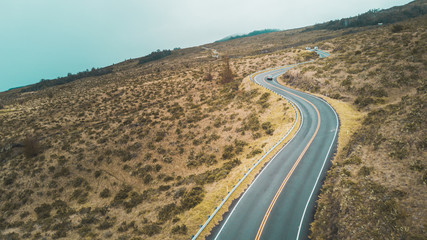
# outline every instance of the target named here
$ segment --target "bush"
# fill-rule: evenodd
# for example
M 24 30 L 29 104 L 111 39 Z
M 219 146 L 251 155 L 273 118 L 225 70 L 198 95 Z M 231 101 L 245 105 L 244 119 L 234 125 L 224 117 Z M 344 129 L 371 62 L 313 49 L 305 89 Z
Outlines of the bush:
M 149 184 L 153 179 L 153 178 L 150 174 L 146 174 L 143 179 L 144 184 Z
M 262 94 L 258 101 L 256 102 L 261 105 L 262 108 L 268 108 L 270 104 L 268 102 L 269 96 L 270 98 L 270 94 L 269 92 L 265 92 L 267 93 Z
M 19 175 L 15 172 L 13 171 L 10 173 L 5 177 L 4 176 L 3 182 L 4 186 L 6 186 L 10 185 L 14 183 L 18 176 Z
M 101 230 L 105 230 L 110 228 L 114 225 L 115 221 L 115 218 L 108 218 L 110 219 L 106 219 L 98 225 L 97 229 Z
M 122 203 L 127 197 L 128 199 L 129 193 L 132 189 L 133 188 L 127 185 L 126 185 L 124 186 L 123 186 L 115 196 L 113 202 L 113 203 L 117 204 Z
M 180 225 L 177 225 L 172 228 L 171 233 L 174 234 L 180 234 L 184 235 L 187 234 L 187 230 L 188 230 L 186 225 L 184 224 Z
M 44 219 L 50 217 L 50 213 L 52 209 L 52 206 L 49 204 L 44 203 L 38 207 L 34 208 L 36 209 L 34 210 L 37 215 L 37 218 L 40 219 Z
M 109 189 L 108 188 L 104 188 L 100 193 L 100 197 L 103 198 L 107 198 L 111 196 L 111 193 Z
M 344 160 L 343 164 L 353 164 L 357 165 L 361 164 L 361 158 L 355 155 L 351 155 L 350 157 Z
M 272 126 L 271 122 L 264 122 L 261 126 L 264 131 L 265 129 L 266 134 L 271 135 L 273 134 L 274 130 Z
M 153 61 L 159 60 L 172 54 L 172 51 L 167 49 L 160 51 L 158 48 L 158 50 L 151 53 L 150 54 L 140 58 L 139 60 L 139 64 L 144 64 Z
M 130 196 L 130 200 L 128 202 L 124 202 L 124 206 L 127 210 L 129 213 L 131 209 L 137 206 L 142 203 L 142 202 L 146 197 L 146 195 L 144 194 L 139 194 L 136 192 L 131 192 Z
M 80 187 L 83 183 L 87 184 L 86 180 L 85 179 L 81 177 L 76 177 L 78 178 L 75 178 L 72 182 L 73 187 Z
M 244 126 L 244 130 L 247 130 L 258 131 L 260 127 L 260 125 L 258 117 L 256 114 L 252 113 L 245 119 Z
M 68 167 L 62 167 L 58 172 L 54 174 L 55 179 L 56 178 L 61 177 L 65 177 L 69 175 L 70 175 L 70 171 L 69 171 Z
M 178 208 L 175 203 L 171 203 L 164 206 L 159 210 L 158 217 L 159 221 L 166 221 L 170 219 L 180 212 L 178 210 Z
M 365 107 L 375 102 L 373 98 L 369 97 L 359 96 L 355 99 L 354 104 L 360 107 Z
M 408 156 L 409 152 L 407 148 L 407 143 L 401 140 L 392 140 L 390 145 L 391 151 L 388 155 L 394 158 L 401 159 L 399 160 L 403 159 Z
M 205 74 L 204 80 L 207 81 L 212 81 L 213 79 L 213 77 L 211 73 L 209 72 Z
M 155 141 L 158 142 L 162 141 L 166 135 L 167 134 L 163 131 L 158 131 L 156 134 Z
M 249 158 L 253 157 L 263 152 L 262 151 L 262 150 L 258 148 L 259 149 L 255 149 L 250 152 L 247 156 Z
M 158 224 L 154 223 L 152 224 L 151 224 L 143 226 L 142 231 L 143 234 L 150 236 L 152 236 L 160 233 L 161 229 L 161 228 Z
M 400 32 L 404 29 L 403 25 L 397 24 L 392 26 L 391 31 L 392 33 L 396 33 Z
M 194 207 L 199 204 L 203 200 L 204 196 L 204 191 L 202 187 L 193 187 L 189 192 L 185 193 L 182 199 L 181 200 L 181 205 L 182 209 L 187 210 L 188 210 Z
M 224 150 L 222 156 L 223 159 L 229 159 L 233 157 L 234 155 L 234 149 L 233 145 L 226 145 L 224 148 Z
M 359 171 L 358 174 L 360 176 L 366 176 L 370 175 L 370 174 L 372 170 L 372 168 L 364 166 L 362 166 Z
M 233 73 L 230 67 L 229 60 L 228 56 L 224 56 L 223 61 L 223 69 L 221 73 L 221 83 L 224 84 L 232 82 L 234 78 Z

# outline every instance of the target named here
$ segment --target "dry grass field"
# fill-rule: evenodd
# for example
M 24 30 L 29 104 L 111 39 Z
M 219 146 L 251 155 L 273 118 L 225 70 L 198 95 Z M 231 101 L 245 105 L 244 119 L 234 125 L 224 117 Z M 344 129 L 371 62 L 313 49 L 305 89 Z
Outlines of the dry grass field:
M 289 130 L 295 119 L 294 109 L 286 101 L 254 84 L 246 76 L 258 70 L 288 63 L 293 55 L 279 54 L 231 59 L 230 64 L 235 76 L 233 82 L 221 84 L 222 61 L 211 57 L 210 51 L 199 48 L 178 50 L 166 59 L 146 64 L 138 64 L 138 60 L 130 60 L 113 66 L 113 72 L 99 77 L 91 77 L 34 92 L 18 93 L 14 91 L 5 94 L 3 108 L 0 113 L 0 158 L 0 180 L 1 236 L 13 239 L 64 238 L 73 239 L 131 239 L 187 239 L 198 227 L 226 193 L 226 188 L 235 184 L 242 173 Z M 208 73 L 212 74 L 212 79 L 207 78 Z

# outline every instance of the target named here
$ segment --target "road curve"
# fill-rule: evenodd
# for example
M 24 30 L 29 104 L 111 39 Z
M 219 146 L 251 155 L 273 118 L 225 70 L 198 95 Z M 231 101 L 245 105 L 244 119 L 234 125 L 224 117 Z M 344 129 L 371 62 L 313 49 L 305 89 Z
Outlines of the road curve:
M 271 160 L 241 197 L 226 218 L 213 230 L 207 239 L 229 240 L 246 239 L 307 239 L 309 234 L 309 225 L 313 218 L 315 201 L 332 156 L 336 148 L 339 120 L 337 115 L 330 105 L 320 98 L 282 86 L 277 82 L 276 78 L 297 65 L 285 67 L 257 74 L 254 78 L 254 82 L 285 97 L 296 105 L 300 112 L 302 121 L 300 129 L 293 139 Z M 319 56 L 324 57 L 329 54 L 319 51 Z M 266 75 L 273 75 L 273 80 L 266 80 Z

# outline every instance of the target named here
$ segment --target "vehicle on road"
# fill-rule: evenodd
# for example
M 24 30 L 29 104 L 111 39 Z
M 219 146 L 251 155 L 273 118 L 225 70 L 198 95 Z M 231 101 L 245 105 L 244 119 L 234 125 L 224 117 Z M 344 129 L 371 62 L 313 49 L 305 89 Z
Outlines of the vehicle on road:
M 268 80 L 273 80 L 273 76 L 271 75 L 269 75 L 265 78 Z

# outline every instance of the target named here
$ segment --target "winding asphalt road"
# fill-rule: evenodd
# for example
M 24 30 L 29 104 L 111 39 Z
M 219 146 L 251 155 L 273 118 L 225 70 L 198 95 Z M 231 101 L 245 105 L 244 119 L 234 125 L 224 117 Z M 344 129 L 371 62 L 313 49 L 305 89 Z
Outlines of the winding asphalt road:
M 297 65 L 290 66 L 257 74 L 253 80 L 257 83 L 285 97 L 294 103 L 300 111 L 302 122 L 299 130 L 292 140 L 271 160 L 241 197 L 229 214 L 211 233 L 208 239 L 228 240 L 249 239 L 308 239 L 309 231 L 309 225 L 313 218 L 315 202 L 323 179 L 330 164 L 330 160 L 336 148 L 339 123 L 338 117 L 332 107 L 320 98 L 285 87 L 279 84 L 276 78 Z M 327 53 L 320 51 L 316 51 L 322 57 L 327 57 Z M 269 81 L 265 78 L 270 74 L 275 78 Z

